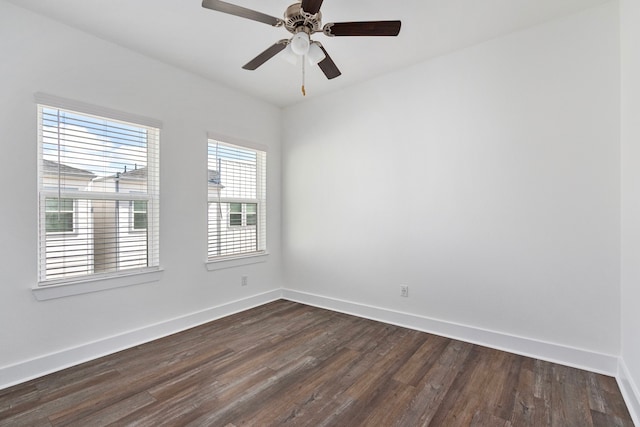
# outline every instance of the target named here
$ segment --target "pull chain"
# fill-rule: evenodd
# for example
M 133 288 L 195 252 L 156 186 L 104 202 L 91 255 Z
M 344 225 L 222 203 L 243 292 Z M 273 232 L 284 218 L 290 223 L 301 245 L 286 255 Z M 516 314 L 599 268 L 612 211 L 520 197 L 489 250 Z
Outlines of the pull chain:
M 303 96 L 306 96 L 305 83 L 305 62 L 306 56 L 305 54 L 302 58 L 302 84 L 301 89 Z

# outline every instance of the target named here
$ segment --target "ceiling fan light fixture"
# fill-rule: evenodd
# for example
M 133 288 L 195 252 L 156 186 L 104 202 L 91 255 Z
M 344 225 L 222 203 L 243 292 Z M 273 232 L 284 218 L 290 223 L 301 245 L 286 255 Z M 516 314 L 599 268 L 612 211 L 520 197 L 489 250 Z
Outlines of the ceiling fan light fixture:
M 293 53 L 300 56 L 306 55 L 308 53 L 310 46 L 310 39 L 308 34 L 304 31 L 300 31 L 293 36 L 289 45 Z
M 289 63 L 293 65 L 296 65 L 300 57 L 292 51 L 292 48 L 290 43 L 289 43 L 280 56 L 282 59 Z
M 317 42 L 312 42 L 310 45 L 309 50 L 307 54 L 307 58 L 312 65 L 316 65 L 320 62 L 326 58 L 326 56 L 322 49 L 319 46 Z

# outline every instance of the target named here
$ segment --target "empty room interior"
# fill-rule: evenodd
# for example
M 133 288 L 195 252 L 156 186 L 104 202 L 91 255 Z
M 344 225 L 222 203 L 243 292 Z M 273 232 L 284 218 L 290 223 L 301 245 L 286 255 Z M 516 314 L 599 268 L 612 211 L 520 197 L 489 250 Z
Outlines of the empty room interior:
M 0 0 L 0 180 L 5 186 L 0 223 L 0 425 L 231 425 L 640 426 L 640 3 L 636 0 L 512 0 L 478 1 L 283 0 L 79 1 Z

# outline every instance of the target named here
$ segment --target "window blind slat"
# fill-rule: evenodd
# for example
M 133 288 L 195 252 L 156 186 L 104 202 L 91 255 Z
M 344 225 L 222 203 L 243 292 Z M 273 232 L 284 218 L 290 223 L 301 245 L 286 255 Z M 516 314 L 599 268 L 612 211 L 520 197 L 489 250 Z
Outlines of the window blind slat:
M 127 270 L 159 266 L 159 222 L 158 153 L 159 129 L 136 124 L 43 105 L 39 105 L 39 147 L 40 167 L 39 171 L 40 201 L 39 229 L 40 245 L 39 277 L 42 285 L 92 275 L 112 274 Z
M 209 188 L 208 201 L 208 256 L 211 261 L 218 258 L 264 251 L 266 247 L 266 152 L 213 140 L 209 140 L 208 149 Z

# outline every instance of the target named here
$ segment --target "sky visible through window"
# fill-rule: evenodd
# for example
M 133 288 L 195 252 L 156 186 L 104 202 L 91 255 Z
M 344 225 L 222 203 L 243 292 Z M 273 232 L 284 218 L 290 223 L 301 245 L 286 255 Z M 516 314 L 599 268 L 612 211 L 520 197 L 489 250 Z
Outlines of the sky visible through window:
M 215 191 L 219 192 L 218 197 L 252 198 L 257 197 L 256 190 L 257 192 L 256 180 L 258 169 L 258 153 L 254 150 L 240 148 L 242 147 L 232 146 L 214 141 L 209 139 L 208 148 L 208 170 L 213 173 L 215 179 L 214 183 L 222 186 L 216 189 L 210 188 L 210 192 Z
M 146 128 L 128 124 L 123 122 L 90 116 L 52 108 L 42 107 L 42 118 L 43 140 L 42 146 L 44 159 L 92 172 L 99 177 L 111 176 L 119 172 L 129 171 L 145 167 L 147 162 L 147 142 L 148 132 Z
M 255 164 L 257 156 L 255 151 L 249 150 L 244 150 L 240 148 L 230 147 L 213 142 L 208 144 L 208 155 L 210 163 L 212 159 L 233 160 Z

